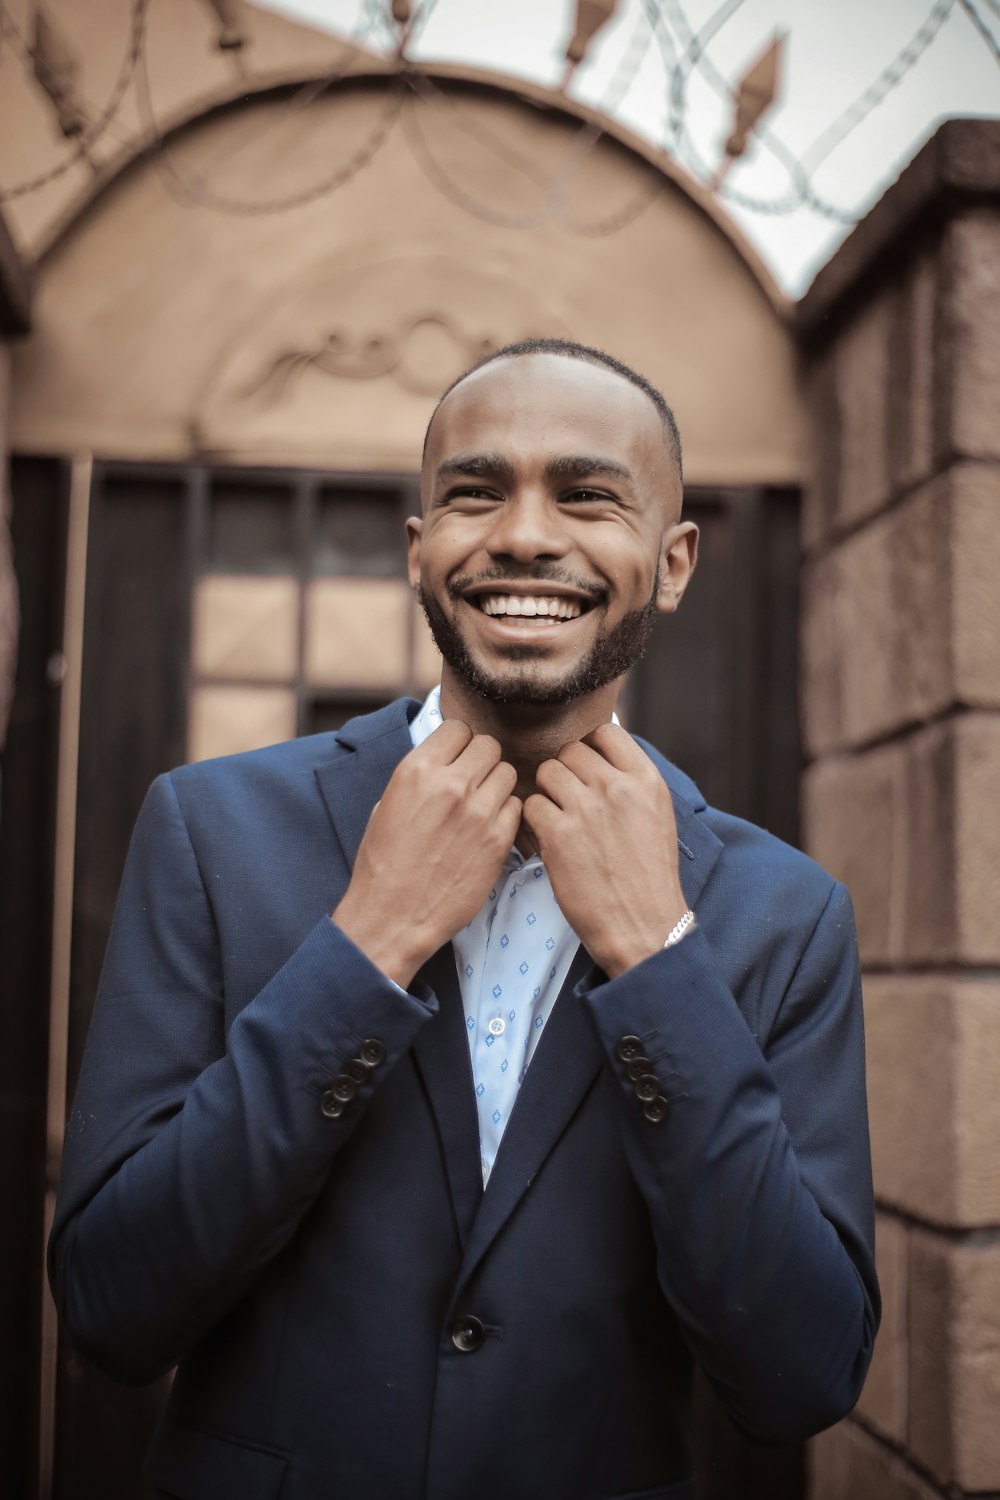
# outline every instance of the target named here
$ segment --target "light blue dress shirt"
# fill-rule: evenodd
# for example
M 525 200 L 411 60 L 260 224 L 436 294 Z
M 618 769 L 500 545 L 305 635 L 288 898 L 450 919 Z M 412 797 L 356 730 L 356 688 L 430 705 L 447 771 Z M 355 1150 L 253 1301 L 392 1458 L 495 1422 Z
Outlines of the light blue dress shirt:
M 559 907 L 539 854 L 526 858 L 512 848 L 480 912 L 452 939 L 465 1013 L 479 1120 L 483 1179 L 486 1184 L 521 1083 L 580 943 Z M 414 746 L 421 744 L 442 722 L 439 686 L 431 692 L 410 726 Z

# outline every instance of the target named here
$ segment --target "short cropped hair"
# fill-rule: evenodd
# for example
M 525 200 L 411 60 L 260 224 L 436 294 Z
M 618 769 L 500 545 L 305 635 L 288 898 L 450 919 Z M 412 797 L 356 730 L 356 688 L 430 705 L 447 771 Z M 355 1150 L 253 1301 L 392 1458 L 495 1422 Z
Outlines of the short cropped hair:
M 661 392 L 647 379 L 622 361 L 600 349 L 573 341 L 559 338 L 537 338 L 511 343 L 484 356 L 452 381 L 440 397 L 429 420 L 424 441 L 425 454 L 430 430 L 438 410 L 448 395 L 468 377 L 486 366 L 503 359 L 524 357 L 535 354 L 552 354 L 585 361 L 607 368 L 627 380 L 644 393 L 654 405 L 665 431 L 670 449 L 678 467 L 679 476 L 683 478 L 682 446 L 679 430 L 672 410 Z

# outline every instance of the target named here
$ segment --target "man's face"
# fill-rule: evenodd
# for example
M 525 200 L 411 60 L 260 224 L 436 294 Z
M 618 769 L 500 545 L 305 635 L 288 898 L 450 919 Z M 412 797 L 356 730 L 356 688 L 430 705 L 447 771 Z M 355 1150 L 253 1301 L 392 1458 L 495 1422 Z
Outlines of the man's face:
M 681 482 L 657 412 L 644 393 L 609 369 L 564 356 L 540 354 L 497 361 L 469 377 L 442 403 L 430 434 L 422 477 L 422 521 L 410 521 L 410 582 L 416 586 L 446 667 L 466 689 L 499 703 L 554 705 L 588 694 L 622 676 L 644 650 L 655 612 L 675 609 L 694 562 L 695 530 L 678 524 Z

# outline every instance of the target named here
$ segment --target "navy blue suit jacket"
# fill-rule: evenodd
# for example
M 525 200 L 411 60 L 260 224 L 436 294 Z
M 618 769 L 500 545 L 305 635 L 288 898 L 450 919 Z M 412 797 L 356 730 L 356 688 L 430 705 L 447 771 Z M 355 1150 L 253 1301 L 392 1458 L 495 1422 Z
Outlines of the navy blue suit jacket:
M 684 889 L 699 918 L 696 932 L 609 983 L 581 950 L 538 1045 L 484 1194 L 464 1014 L 450 944 L 426 964 L 408 994 L 395 988 L 330 922 L 373 805 L 410 742 L 404 701 L 338 732 L 176 771 L 153 785 L 135 831 L 68 1137 L 49 1264 L 64 1326 L 83 1352 L 115 1377 L 140 1383 L 180 1364 L 148 1467 L 160 1489 L 193 1500 L 416 1500 L 582 1500 L 695 1495 L 685 1430 L 692 1357 L 700 1362 L 737 1423 L 763 1438 L 796 1440 L 837 1419 L 855 1402 L 869 1359 L 878 1312 L 856 943 L 847 893 L 811 861 L 756 828 L 707 807 L 690 781 L 650 749 L 675 799 Z M 661 1124 L 647 1120 L 617 1050 L 624 1035 L 638 1036 L 670 1107 Z M 386 1052 L 338 1119 L 323 1112 L 329 1082 L 374 1037 Z M 473 1340 L 452 1336 L 469 1316 L 483 1326 Z

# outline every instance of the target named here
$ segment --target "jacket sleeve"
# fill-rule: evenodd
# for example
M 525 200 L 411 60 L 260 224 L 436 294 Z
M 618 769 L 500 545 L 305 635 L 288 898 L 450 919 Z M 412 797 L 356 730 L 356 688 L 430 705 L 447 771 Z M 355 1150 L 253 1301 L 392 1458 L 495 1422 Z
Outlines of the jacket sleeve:
M 854 1406 L 867 1370 L 879 1317 L 879 1296 L 873 1261 L 874 1219 L 865 1094 L 863 1028 L 856 944 L 849 897 L 835 885 L 806 943 L 762 1049 L 725 984 L 704 932 L 698 927 L 672 948 L 583 994 L 621 1092 L 627 1157 L 649 1207 L 656 1240 L 660 1282 L 693 1352 L 736 1422 L 762 1440 L 796 1441 L 833 1423 Z M 620 1053 L 625 1036 L 637 1037 L 668 1106 L 659 1124 L 647 1118 Z
M 225 1032 L 218 932 L 171 778 L 162 776 L 149 792 L 133 836 L 76 1096 L 67 1127 L 63 1173 L 49 1250 L 49 1274 L 64 1327 L 85 1354 L 117 1379 L 148 1381 L 172 1366 L 240 1298 L 265 1265 L 287 1243 L 373 1095 L 437 1007 L 433 995 L 401 992 L 324 916 Z M 371 1038 L 381 1045 L 367 1054 L 378 1059 L 342 1112 L 331 1119 L 330 1084 Z

